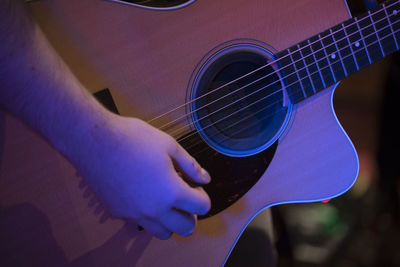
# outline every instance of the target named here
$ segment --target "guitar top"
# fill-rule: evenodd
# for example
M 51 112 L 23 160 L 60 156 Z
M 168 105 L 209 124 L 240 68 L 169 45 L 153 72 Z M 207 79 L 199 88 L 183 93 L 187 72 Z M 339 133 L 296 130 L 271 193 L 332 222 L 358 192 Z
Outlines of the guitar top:
M 138 227 L 110 217 L 71 165 L 44 141 L 11 116 L 4 114 L 0 117 L 0 203 L 4 220 L 1 240 L 11 240 L 2 265 L 22 264 L 60 266 L 222 266 L 242 231 L 254 216 L 264 208 L 283 203 L 320 201 L 340 195 L 352 187 L 358 172 L 358 161 L 355 149 L 333 113 L 332 99 L 334 90 L 340 80 L 397 50 L 400 40 L 399 1 L 390 1 L 360 18 L 351 19 L 344 0 L 268 1 L 259 0 L 251 1 L 238 0 L 224 1 L 199 0 L 195 1 L 74 1 L 60 0 L 30 3 L 32 12 L 53 45 L 83 84 L 93 93 L 109 87 L 121 115 L 138 117 L 174 136 L 211 174 L 213 182 L 205 188 L 212 200 L 212 209 L 198 224 L 192 237 L 184 238 L 175 235 L 168 241 L 157 240 Z M 16 238 L 21 230 L 28 235 Z

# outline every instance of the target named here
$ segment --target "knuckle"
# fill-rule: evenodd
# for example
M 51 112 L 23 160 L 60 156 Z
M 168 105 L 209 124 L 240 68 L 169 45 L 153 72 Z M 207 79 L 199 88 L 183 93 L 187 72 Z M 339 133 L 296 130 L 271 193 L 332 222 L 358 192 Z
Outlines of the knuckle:
M 176 141 L 171 136 L 167 136 L 167 140 L 166 138 L 167 143 L 170 153 L 175 155 L 175 154 L 179 153 L 179 149 L 180 149 Z
M 201 178 L 205 176 L 209 174 L 201 167 L 199 163 L 195 161 L 194 166 L 194 168 L 196 176 L 200 178 L 200 180 L 205 180 L 203 179 Z
M 200 166 L 194 158 L 192 158 L 192 166 L 196 173 L 199 174 L 200 172 Z

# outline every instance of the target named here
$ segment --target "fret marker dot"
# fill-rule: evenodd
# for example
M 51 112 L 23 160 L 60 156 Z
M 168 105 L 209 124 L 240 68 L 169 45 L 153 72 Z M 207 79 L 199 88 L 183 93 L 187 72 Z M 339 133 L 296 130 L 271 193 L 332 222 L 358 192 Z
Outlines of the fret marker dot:
M 398 11 L 396 10 L 394 10 L 393 13 L 395 15 L 397 15 Z
M 336 54 L 331 54 L 331 59 L 335 59 L 336 58 Z
M 359 41 L 358 43 L 357 41 L 354 45 L 356 45 L 354 46 L 358 48 L 360 45 Z

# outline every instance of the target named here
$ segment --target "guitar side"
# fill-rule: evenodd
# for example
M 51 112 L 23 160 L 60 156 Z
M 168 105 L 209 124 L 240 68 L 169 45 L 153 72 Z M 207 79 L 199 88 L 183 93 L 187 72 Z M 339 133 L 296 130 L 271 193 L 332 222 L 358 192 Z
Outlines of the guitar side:
M 82 197 L 83 191 L 77 186 L 80 179 L 69 164 L 38 137 L 12 118 L 7 117 L 0 181 L 0 199 L 3 206 L 14 206 L 26 203 L 38 208 L 48 220 L 50 232 L 72 266 L 164 266 L 167 261 L 170 266 L 221 266 L 241 232 L 255 214 L 266 207 L 281 203 L 315 201 L 333 197 L 347 190 L 353 183 L 357 174 L 358 164 L 354 148 L 335 117 L 332 106 L 333 88 L 329 88 L 297 105 L 288 126 L 280 139 L 276 153 L 266 172 L 252 189 L 235 204 L 217 215 L 200 221 L 193 236 L 186 238 L 175 236 L 169 241 L 157 241 L 144 232 L 125 225 L 119 220 L 107 220 L 103 223 L 88 205 L 88 200 Z M 93 1 L 81 6 L 67 1 L 51 1 L 43 6 L 38 5 L 36 12 L 52 10 L 59 14 L 64 12 L 58 25 L 68 37 L 66 43 L 73 47 L 57 47 L 66 58 L 73 51 L 68 63 L 90 90 L 96 91 L 100 88 L 109 87 L 114 89 L 117 104 L 122 114 L 148 118 L 166 109 L 165 102 L 172 107 L 184 102 L 188 78 L 201 57 L 224 40 L 238 39 L 243 36 L 267 42 L 277 49 L 281 49 L 339 22 L 349 17 L 343 1 L 304 1 L 296 7 L 284 11 L 293 21 L 284 21 L 279 32 L 274 24 L 279 16 L 273 11 L 288 7 L 291 1 L 274 1 L 266 8 L 264 1 L 248 4 L 243 1 L 230 1 L 230 8 L 226 7 L 226 13 L 223 17 L 217 12 L 222 2 L 198 1 L 186 9 L 179 10 L 172 14 L 121 7 L 109 3 Z M 252 17 L 262 18 L 267 17 L 267 21 L 257 21 L 252 29 L 247 32 L 243 29 L 238 30 L 230 25 L 221 26 L 217 36 L 210 36 L 205 40 L 210 27 L 210 22 L 183 36 L 185 41 L 200 42 L 197 46 L 183 51 L 185 44 L 177 45 L 177 40 L 165 39 L 171 32 L 179 32 L 182 20 L 188 28 L 197 26 L 190 23 L 206 22 L 218 17 L 222 21 L 238 17 L 238 8 L 246 19 L 236 21 L 237 25 L 244 25 L 253 22 Z M 89 33 L 94 23 L 100 23 L 98 18 L 85 18 L 88 12 L 103 12 L 105 32 L 118 28 L 122 33 L 114 36 L 93 35 Z M 69 29 L 67 17 L 78 10 L 77 18 Z M 114 68 L 126 52 L 118 51 L 133 51 L 120 63 L 122 74 Z M 101 53 L 116 46 L 122 48 L 109 53 L 102 62 Z M 107 14 L 120 14 L 123 21 L 114 22 Z M 127 23 L 133 16 L 140 26 L 134 29 Z M 91 49 L 84 57 L 89 63 L 80 64 L 79 57 Z M 167 29 L 157 30 L 161 22 L 169 22 Z M 36 240 L 45 247 L 51 245 L 49 240 Z M 55 37 L 57 30 L 47 28 L 48 34 Z M 134 43 L 139 33 L 146 37 Z M 158 73 L 154 73 L 153 66 L 163 69 Z M 135 92 L 131 89 L 133 83 L 140 89 Z M 91 47 L 94 41 L 98 42 L 100 46 Z M 293 28 L 302 16 L 302 23 Z M 83 28 L 74 33 L 79 24 Z M 300 29 L 306 25 L 307 29 L 301 33 Z M 146 91 L 150 88 L 157 88 L 150 93 Z M 162 38 L 170 41 L 163 45 Z M 147 19 L 150 15 L 153 25 Z M 17 225 L 25 223 L 17 220 Z M 303 12 L 298 14 L 299 6 Z M 311 18 L 314 13 L 319 16 Z

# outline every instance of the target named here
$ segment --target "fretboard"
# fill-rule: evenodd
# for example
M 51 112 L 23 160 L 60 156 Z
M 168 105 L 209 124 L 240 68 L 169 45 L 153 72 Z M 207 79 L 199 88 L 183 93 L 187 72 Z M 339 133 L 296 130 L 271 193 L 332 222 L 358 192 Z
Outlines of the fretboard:
M 367 66 L 392 53 L 399 50 L 400 40 L 400 0 L 392 0 L 380 5 L 366 13 L 358 17 L 350 19 L 302 42 L 278 53 L 277 58 L 283 79 L 293 102 L 297 103 L 331 85 L 332 85 L 353 73 Z

